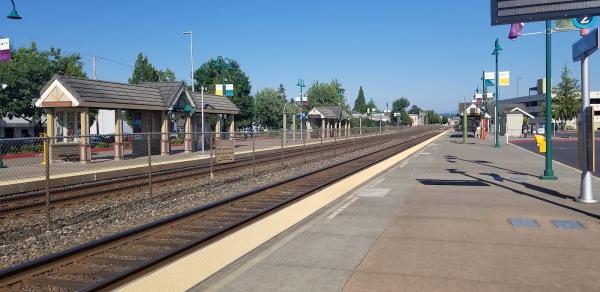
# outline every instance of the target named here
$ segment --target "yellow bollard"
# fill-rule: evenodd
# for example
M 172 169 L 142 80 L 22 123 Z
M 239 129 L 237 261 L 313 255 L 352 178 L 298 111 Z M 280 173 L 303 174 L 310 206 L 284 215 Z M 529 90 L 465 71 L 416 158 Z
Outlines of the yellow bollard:
M 41 163 L 39 164 L 44 165 L 45 165 L 46 157 L 47 153 L 46 149 L 47 145 L 46 144 L 48 143 L 45 143 L 45 139 L 43 141 L 43 159 Z M 47 134 L 45 133 L 41 133 L 40 136 L 41 138 L 46 138 L 47 136 Z
M 537 134 L 533 136 L 536 142 L 538 147 L 539 147 L 539 152 L 542 153 L 546 153 L 546 141 L 544 136 L 542 135 Z

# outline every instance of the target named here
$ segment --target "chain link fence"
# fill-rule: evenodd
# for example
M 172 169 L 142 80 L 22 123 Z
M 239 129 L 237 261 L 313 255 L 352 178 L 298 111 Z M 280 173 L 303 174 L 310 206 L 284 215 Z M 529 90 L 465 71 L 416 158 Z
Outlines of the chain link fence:
M 324 167 L 399 143 L 411 137 L 440 128 L 436 126 L 420 127 L 389 127 L 334 129 L 321 130 L 218 133 L 211 132 L 167 134 L 153 133 L 67 137 L 48 137 L 17 139 L 0 139 L 0 156 L 4 167 L 0 169 L 0 245 L 11 246 L 15 243 L 46 236 L 41 245 L 27 248 L 46 253 L 70 247 L 76 244 L 124 230 L 262 186 Z M 20 260 L 17 255 L 9 264 Z

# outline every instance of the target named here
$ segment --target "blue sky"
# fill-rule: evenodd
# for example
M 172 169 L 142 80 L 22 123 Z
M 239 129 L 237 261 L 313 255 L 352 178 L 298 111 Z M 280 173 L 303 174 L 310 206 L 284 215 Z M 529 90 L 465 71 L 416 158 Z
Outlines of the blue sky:
M 13 47 L 24 46 L 35 40 L 40 48 L 58 47 L 67 52 L 76 52 L 82 55 L 89 76 L 91 76 L 91 56 L 95 55 L 119 62 L 100 60 L 97 67 L 98 79 L 126 82 L 138 52 L 144 52 L 156 67 L 173 69 L 179 79 L 189 80 L 189 39 L 180 32 L 192 30 L 194 34 L 194 56 L 196 67 L 210 58 L 220 55 L 238 60 L 251 79 L 253 93 L 263 87 L 276 87 L 282 82 L 290 95 L 298 95 L 297 79 L 302 78 L 308 83 L 338 79 L 345 86 L 350 104 L 354 102 L 359 86 L 363 86 L 367 98 L 373 98 L 381 108 L 398 97 L 406 97 L 414 104 L 441 112 L 455 112 L 457 103 L 465 96 L 471 96 L 478 85 L 482 70 L 494 70 L 494 58 L 490 55 L 495 38 L 499 37 L 504 50 L 501 56 L 501 70 L 511 70 L 512 86 L 501 89 L 501 99 L 517 95 L 516 76 L 521 76 L 519 89 L 521 96 L 545 74 L 545 44 L 543 35 L 523 37 L 514 42 L 507 40 L 508 26 L 490 27 L 489 1 L 473 0 L 446 1 L 397 1 L 331 0 L 286 1 L 282 0 L 228 1 L 156 1 L 152 0 L 54 1 L 16 0 L 17 9 L 24 19 L 18 22 L 0 18 L 0 34 L 11 38 Z M 579 67 L 570 60 L 571 44 L 580 37 L 574 32 L 554 34 L 554 84 L 559 80 L 561 66 L 566 62 L 579 80 Z M 594 74 L 600 67 L 592 58 L 592 90 L 600 88 L 600 83 Z M 526 24 L 525 32 L 543 31 L 543 23 Z M 0 5 L 0 13 L 9 14 L 11 1 L 3 0 Z

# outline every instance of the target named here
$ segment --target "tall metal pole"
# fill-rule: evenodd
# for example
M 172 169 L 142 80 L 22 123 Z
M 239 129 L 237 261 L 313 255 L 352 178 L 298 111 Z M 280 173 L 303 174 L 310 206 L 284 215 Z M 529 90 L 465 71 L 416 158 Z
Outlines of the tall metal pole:
M 494 53 L 495 57 L 495 85 L 496 89 L 495 100 L 495 116 L 494 120 L 495 130 L 495 148 L 500 148 L 499 139 L 499 115 L 498 111 L 499 89 L 499 69 L 498 62 L 500 51 L 502 50 L 499 45 L 499 40 L 497 39 L 496 41 Z
M 97 80 L 96 73 L 96 56 L 92 56 L 92 70 L 93 80 Z
M 190 36 L 190 52 L 191 70 L 191 84 L 192 92 L 195 92 L 194 77 L 194 71 L 193 52 L 193 35 L 192 31 L 182 33 Z
M 463 104 L 463 144 L 466 144 L 467 142 L 467 125 L 468 121 L 467 116 L 466 97 L 464 97 L 463 100 L 464 101 Z
M 592 180 L 593 174 L 589 167 L 589 160 L 592 159 L 588 143 L 594 143 L 594 141 L 589 141 L 590 137 L 588 135 L 591 126 L 593 127 L 588 116 L 588 108 L 590 107 L 589 86 L 589 55 L 584 55 L 581 61 L 581 82 L 582 98 L 581 117 L 582 135 L 578 138 L 582 139 L 581 144 L 583 149 L 579 149 L 582 153 L 581 169 L 582 169 L 581 179 L 580 196 L 576 201 L 583 203 L 598 203 L 598 200 L 594 199 L 592 188 Z
M 552 62 L 551 58 L 552 54 L 552 21 L 546 21 L 546 28 L 545 32 L 546 38 L 546 107 L 546 123 L 545 127 L 546 139 L 546 147 L 545 168 L 544 173 L 541 179 L 546 180 L 558 180 L 554 173 L 552 161 L 553 161 L 552 154 L 553 149 L 552 146 L 552 71 Z

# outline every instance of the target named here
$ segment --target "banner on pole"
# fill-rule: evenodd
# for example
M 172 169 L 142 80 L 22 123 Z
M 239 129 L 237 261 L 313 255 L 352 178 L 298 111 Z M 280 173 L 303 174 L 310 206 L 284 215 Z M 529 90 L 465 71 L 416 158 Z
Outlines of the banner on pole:
M 234 94 L 234 85 L 232 84 L 226 84 L 225 95 L 229 97 L 232 97 Z
M 219 96 L 223 96 L 224 95 L 223 90 L 223 85 L 221 84 L 216 84 L 215 87 L 215 95 Z
M 508 71 L 502 71 L 504 72 L 499 72 L 499 86 L 510 86 L 510 72 Z
M 1 39 L 0 40 L 0 62 L 8 62 L 10 59 L 10 43 L 9 38 L 3 38 Z

